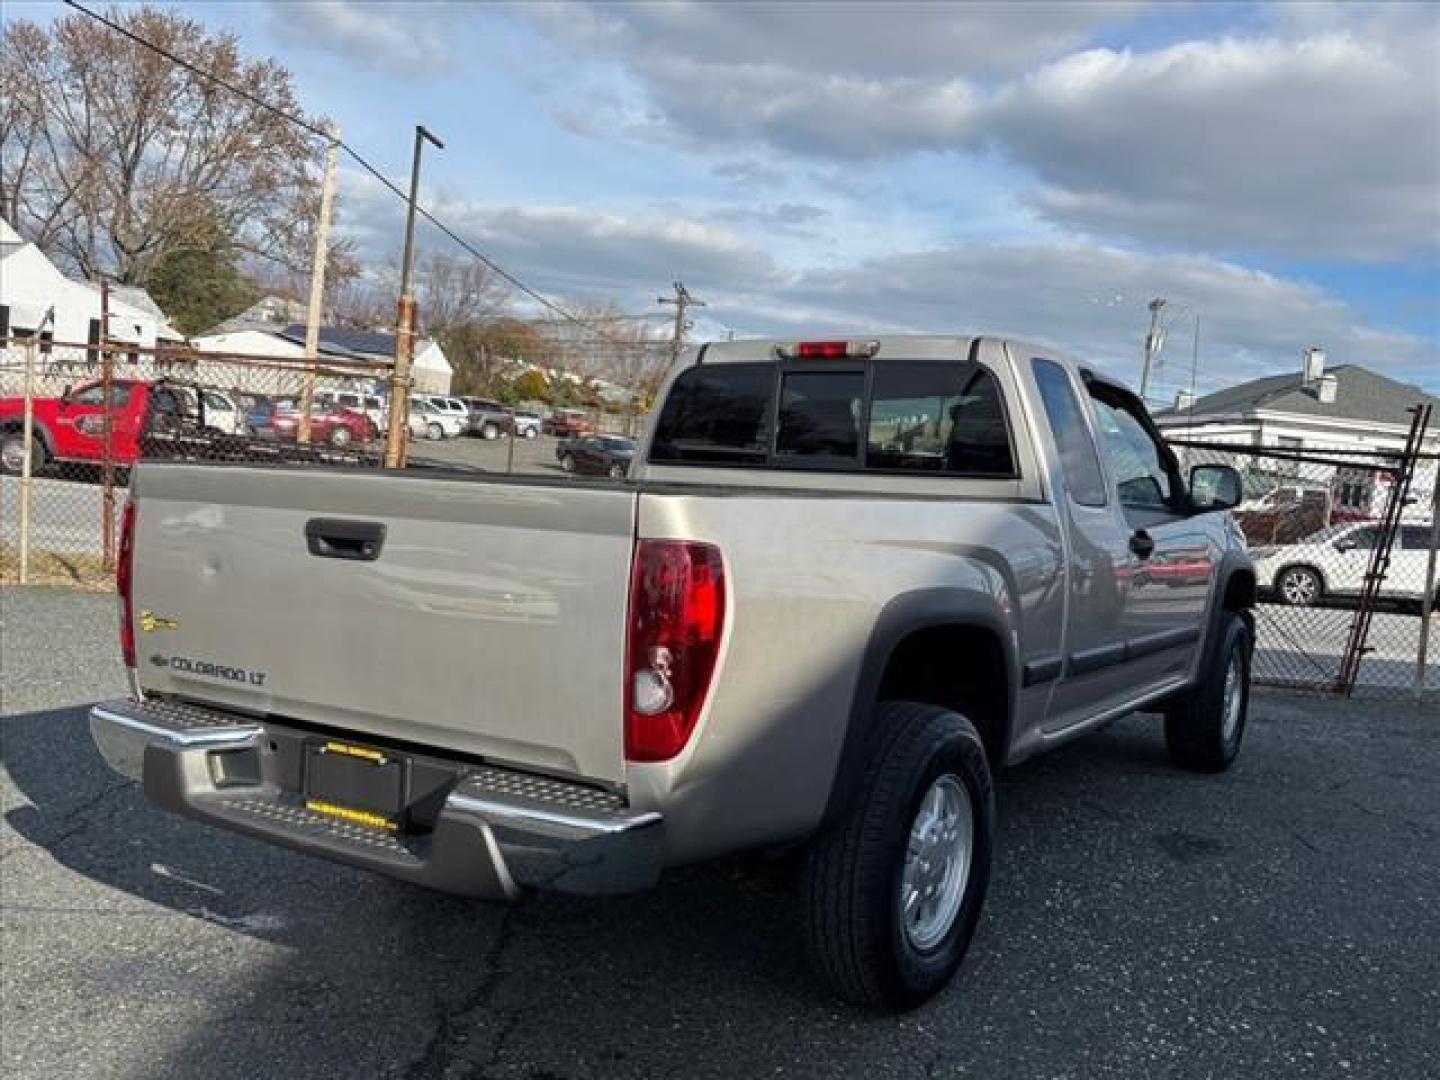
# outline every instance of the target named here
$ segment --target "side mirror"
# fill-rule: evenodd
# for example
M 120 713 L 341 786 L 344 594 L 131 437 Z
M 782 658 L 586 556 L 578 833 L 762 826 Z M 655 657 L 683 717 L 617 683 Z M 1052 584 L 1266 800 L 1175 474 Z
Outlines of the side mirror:
M 1193 508 L 1200 511 L 1209 511 L 1233 509 L 1243 501 L 1243 487 L 1240 475 L 1236 469 L 1228 465 L 1206 464 L 1193 467 L 1190 474 L 1190 501 Z
M 1342 540 L 1335 541 L 1333 546 L 1337 552 L 1344 554 L 1356 549 L 1357 545 L 1353 540 Z

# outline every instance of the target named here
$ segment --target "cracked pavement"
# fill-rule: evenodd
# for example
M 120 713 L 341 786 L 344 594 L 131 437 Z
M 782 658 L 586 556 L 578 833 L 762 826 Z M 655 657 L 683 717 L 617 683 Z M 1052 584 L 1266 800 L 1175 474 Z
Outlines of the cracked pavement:
M 125 688 L 115 654 L 113 597 L 9 588 L 0 595 L 0 763 L 0 957 L 0 1073 L 16 1080 L 66 1075 L 106 1078 L 487 1078 L 561 1080 L 618 1077 L 1136 1077 L 1415 1077 L 1440 1074 L 1440 716 L 1434 708 L 1257 694 L 1241 763 L 1224 777 L 1187 776 L 1168 767 L 1154 720 L 1137 716 L 1000 778 L 1001 830 L 990 900 L 959 983 L 925 1009 L 883 1018 L 834 1004 L 815 990 L 798 952 L 783 868 L 725 864 L 670 873 L 653 893 L 601 901 L 542 895 L 505 909 L 437 895 L 161 814 L 105 769 L 89 741 L 83 705 Z

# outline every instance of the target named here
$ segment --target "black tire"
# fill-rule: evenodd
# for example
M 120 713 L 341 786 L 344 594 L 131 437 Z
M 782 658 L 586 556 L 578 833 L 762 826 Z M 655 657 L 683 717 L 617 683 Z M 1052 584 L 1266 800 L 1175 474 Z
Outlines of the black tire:
M 533 426 L 529 426 L 524 429 L 523 436 L 528 439 L 533 439 L 537 437 L 539 433 L 536 427 Z
M 1284 568 L 1275 580 L 1274 593 L 1281 603 L 1291 606 L 1310 606 L 1322 599 L 1325 593 L 1325 585 L 1323 577 L 1318 570 L 1306 565 L 1297 565 Z
M 853 1003 L 890 1010 L 914 1008 L 945 987 L 960 966 L 974 932 L 988 887 L 995 823 L 994 788 L 983 744 L 973 725 L 961 715 L 933 705 L 894 701 L 879 703 L 872 718 L 878 735 L 873 767 L 846 812 L 812 843 L 804 858 L 799 882 L 806 949 L 817 975 L 836 996 Z M 969 871 L 947 928 L 933 945 L 918 949 L 907 928 L 901 894 L 912 825 L 933 784 L 956 778 L 968 799 L 972 826 Z
M 611 478 L 620 479 L 624 479 L 627 475 L 627 469 L 624 465 L 618 464 L 612 464 L 608 470 L 608 474 Z
M 1227 613 L 1219 629 L 1219 637 L 1199 683 L 1182 697 L 1170 703 L 1165 710 L 1164 726 L 1167 749 L 1173 762 L 1182 768 L 1200 772 L 1218 772 L 1227 769 L 1238 755 L 1247 721 L 1253 648 L 1253 636 L 1249 623 L 1238 613 Z M 1238 711 L 1227 724 L 1227 683 L 1233 667 L 1237 680 Z
M 432 422 L 427 425 L 427 438 L 433 441 L 441 441 L 444 437 L 444 430 L 442 425 L 437 422 Z
M 16 428 L 0 432 L 0 471 L 8 475 L 20 475 L 23 471 L 24 458 L 23 429 Z M 43 441 L 36 432 L 32 437 L 31 450 L 31 475 L 38 474 L 48 462 L 48 454 Z
M 338 449 L 346 447 L 350 444 L 353 439 L 353 433 L 346 427 L 342 425 L 337 425 L 332 428 L 328 437 L 328 441 L 331 446 Z
M 500 430 L 498 426 L 491 422 L 487 422 L 482 425 L 480 433 L 482 438 L 487 441 L 493 441 L 499 438 Z
M 564 454 L 560 459 L 560 466 L 562 470 L 568 473 L 576 473 L 576 462 L 573 456 L 569 454 Z

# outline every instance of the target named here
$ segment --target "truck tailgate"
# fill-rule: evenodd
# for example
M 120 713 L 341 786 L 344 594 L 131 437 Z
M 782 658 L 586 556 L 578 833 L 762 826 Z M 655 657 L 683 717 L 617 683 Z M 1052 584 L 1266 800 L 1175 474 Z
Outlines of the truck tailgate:
M 621 488 L 428 478 L 424 475 L 147 464 L 138 471 L 134 593 L 139 676 L 144 689 L 601 780 L 622 781 L 624 627 L 637 495 Z M 316 520 L 384 526 L 379 557 L 367 560 L 312 554 L 306 526 Z

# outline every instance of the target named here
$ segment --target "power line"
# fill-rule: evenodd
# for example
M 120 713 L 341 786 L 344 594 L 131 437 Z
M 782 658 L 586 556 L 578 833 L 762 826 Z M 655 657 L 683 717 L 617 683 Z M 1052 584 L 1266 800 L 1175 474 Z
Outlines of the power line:
M 409 196 L 398 186 L 347 142 L 333 138 L 332 134 L 302 117 L 286 111 L 134 32 L 75 0 L 61 0 L 69 7 L 171 62 L 325 141 L 333 141 L 358 165 L 404 202 L 409 202 Z M 525 283 L 467 241 L 417 202 L 415 212 L 463 250 L 512 286 L 558 316 L 559 320 L 590 329 L 595 336 L 611 345 L 633 344 L 612 339 L 591 325 L 593 321 L 584 319 L 568 311 Z

